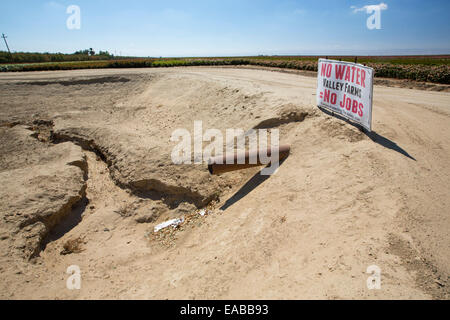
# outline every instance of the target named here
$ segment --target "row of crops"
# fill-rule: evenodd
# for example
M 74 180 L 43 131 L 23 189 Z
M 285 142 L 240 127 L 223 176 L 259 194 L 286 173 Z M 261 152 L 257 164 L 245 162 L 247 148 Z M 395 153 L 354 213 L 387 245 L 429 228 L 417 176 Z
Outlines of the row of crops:
M 147 68 L 189 66 L 229 66 L 248 65 L 283 68 L 300 70 L 317 71 L 318 62 L 316 57 L 253 57 L 231 58 L 226 57 L 222 58 L 183 58 L 171 59 L 139 58 L 112 60 L 86 61 L 66 62 L 19 64 L 10 64 L 0 65 L 0 71 L 34 71 L 57 70 L 88 69 L 107 68 Z M 430 58 L 424 58 L 426 63 L 420 64 L 418 59 L 414 59 L 414 63 L 408 64 L 408 59 L 403 59 L 404 63 L 393 63 L 389 60 L 375 59 L 361 59 L 359 62 L 374 68 L 376 77 L 381 77 L 414 80 L 445 84 L 450 84 L 450 66 L 448 62 L 450 59 L 446 58 L 437 59 L 438 63 L 430 63 Z

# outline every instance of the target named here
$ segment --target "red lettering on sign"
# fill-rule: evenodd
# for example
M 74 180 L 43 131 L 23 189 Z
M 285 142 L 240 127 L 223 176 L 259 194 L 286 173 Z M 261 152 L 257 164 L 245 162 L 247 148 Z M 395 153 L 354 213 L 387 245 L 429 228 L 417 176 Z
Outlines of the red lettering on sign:
M 362 87 L 366 88 L 365 87 L 365 83 L 366 73 L 364 69 L 361 69 L 361 83 Z
M 330 91 L 326 89 L 325 88 L 324 97 L 325 98 L 323 98 L 325 102 L 329 102 L 330 96 Z
M 335 74 L 336 72 L 336 79 L 342 80 L 343 79 L 346 67 L 345 65 L 336 65 Z
M 346 108 L 349 112 L 350 111 L 352 103 L 352 102 L 351 98 L 346 98 Z
M 351 68 L 349 68 L 351 67 L 347 68 L 345 77 L 345 81 L 351 82 L 350 81 L 352 80 L 350 79 L 351 73 Z
M 332 64 L 328 64 L 327 66 L 326 75 L 328 78 L 331 77 L 332 69 Z
M 321 68 L 321 76 L 325 76 L 326 74 L 326 69 L 327 65 L 326 63 L 322 63 Z
M 352 112 L 356 114 L 358 110 L 358 101 L 354 100 L 353 99 L 352 108 Z
M 363 109 L 364 107 L 362 103 L 359 103 L 359 109 L 358 114 L 361 118 L 363 115 Z
M 332 93 L 331 98 L 331 102 L 332 104 L 336 104 L 337 99 L 337 95 L 336 93 Z

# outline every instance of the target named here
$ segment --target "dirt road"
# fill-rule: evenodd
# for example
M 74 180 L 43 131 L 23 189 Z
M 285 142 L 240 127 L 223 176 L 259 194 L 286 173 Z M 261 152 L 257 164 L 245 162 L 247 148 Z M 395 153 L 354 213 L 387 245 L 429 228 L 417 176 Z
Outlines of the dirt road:
M 30 298 L 69 299 L 113 298 L 128 299 L 377 299 L 450 298 L 450 93 L 378 86 L 374 87 L 373 132 L 368 136 L 349 124 L 324 113 L 315 107 L 316 78 L 262 70 L 206 68 L 96 70 L 0 74 L 0 176 L 3 185 L 0 192 L 0 297 L 6 299 Z M 171 133 L 179 127 L 193 132 L 194 120 L 203 120 L 203 129 L 259 128 L 266 123 L 280 130 L 280 144 L 291 144 L 291 154 L 273 177 L 260 176 L 259 168 L 213 177 L 209 175 L 206 164 L 174 166 L 169 155 L 176 143 L 170 141 Z M 178 229 L 155 236 L 152 229 L 158 223 L 181 216 L 190 218 Z M 81 267 L 82 290 L 66 289 L 67 268 L 72 265 Z M 368 290 L 366 270 L 371 264 L 381 268 L 381 290 Z M 207 205 L 210 213 L 203 218 L 195 212 Z M 70 239 L 78 245 L 70 248 Z

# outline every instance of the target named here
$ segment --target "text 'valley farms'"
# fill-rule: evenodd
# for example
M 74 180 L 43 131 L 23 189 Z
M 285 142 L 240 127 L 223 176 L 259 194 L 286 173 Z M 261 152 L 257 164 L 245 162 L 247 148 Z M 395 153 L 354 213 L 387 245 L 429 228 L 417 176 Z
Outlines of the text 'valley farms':
M 319 59 L 318 72 L 317 101 L 317 105 L 339 114 L 361 125 L 371 132 L 372 105 L 373 93 L 373 69 L 362 65 L 346 62 L 337 61 L 333 60 Z

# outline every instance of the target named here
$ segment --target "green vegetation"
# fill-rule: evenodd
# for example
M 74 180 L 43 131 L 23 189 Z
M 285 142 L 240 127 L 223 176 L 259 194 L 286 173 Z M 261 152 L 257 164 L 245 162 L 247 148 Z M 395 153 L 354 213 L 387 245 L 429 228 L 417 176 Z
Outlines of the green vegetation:
M 10 54 L 4 51 L 0 51 L 0 64 L 13 63 L 34 63 L 57 62 L 88 61 L 101 60 L 114 59 L 114 56 L 107 51 L 100 51 L 97 55 L 91 47 L 90 49 L 82 50 L 76 52 L 72 54 L 52 53 L 37 53 L 19 52 L 15 52 Z
M 237 57 L 195 58 L 133 58 L 115 57 L 106 52 L 101 52 L 97 54 L 92 49 L 77 52 L 71 55 L 53 54 L 13 53 L 13 59 L 19 59 L 20 63 L 15 60 L 13 64 L 0 64 L 0 71 L 32 71 L 55 70 L 87 69 L 94 68 L 145 68 L 191 66 L 227 66 L 247 65 L 293 69 L 311 71 L 317 71 L 318 57 L 310 56 L 271 56 Z M 446 84 L 450 84 L 450 55 L 440 56 L 390 56 L 358 57 L 358 62 L 374 68 L 376 77 L 406 79 Z M 330 56 L 327 58 L 346 61 L 355 61 L 355 57 L 343 56 Z M 9 54 L 4 52 L 0 52 L 0 63 L 2 57 Z M 41 54 L 46 60 L 39 60 Z M 21 63 L 24 62 L 36 62 L 40 63 Z M 21 61 L 18 57 L 24 57 Z

